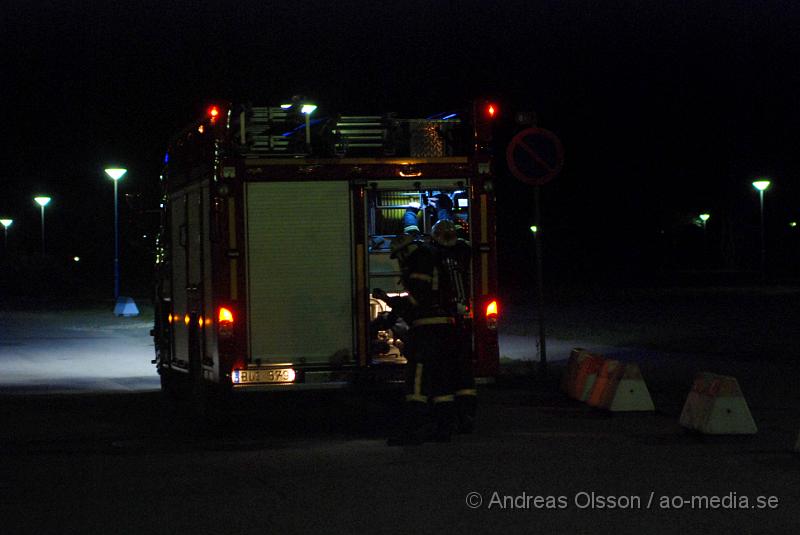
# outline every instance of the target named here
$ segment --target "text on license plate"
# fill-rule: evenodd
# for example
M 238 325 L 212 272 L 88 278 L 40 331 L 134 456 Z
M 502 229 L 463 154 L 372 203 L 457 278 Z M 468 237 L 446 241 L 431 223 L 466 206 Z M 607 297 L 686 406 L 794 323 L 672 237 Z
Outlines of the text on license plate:
M 295 372 L 292 368 L 285 369 L 283 368 L 279 369 L 274 369 L 238 370 L 234 370 L 232 374 L 232 382 L 236 384 L 261 383 L 290 383 L 295 381 Z

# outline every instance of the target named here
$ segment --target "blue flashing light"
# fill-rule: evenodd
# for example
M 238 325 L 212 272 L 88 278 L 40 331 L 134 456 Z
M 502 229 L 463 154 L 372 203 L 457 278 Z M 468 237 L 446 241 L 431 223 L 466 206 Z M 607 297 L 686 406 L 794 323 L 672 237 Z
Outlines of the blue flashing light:
M 283 137 L 289 137 L 297 132 L 301 131 L 301 130 L 305 129 L 305 124 L 301 124 L 293 129 L 280 135 Z M 321 119 L 310 120 L 309 122 L 310 126 L 312 126 L 327 120 L 327 118 L 319 118 Z
M 440 112 L 427 117 L 426 119 L 429 120 L 445 120 L 453 118 L 457 116 L 457 113 L 447 112 Z
M 169 161 L 169 154 L 167 153 L 165 153 L 164 160 L 164 164 L 167 164 Z

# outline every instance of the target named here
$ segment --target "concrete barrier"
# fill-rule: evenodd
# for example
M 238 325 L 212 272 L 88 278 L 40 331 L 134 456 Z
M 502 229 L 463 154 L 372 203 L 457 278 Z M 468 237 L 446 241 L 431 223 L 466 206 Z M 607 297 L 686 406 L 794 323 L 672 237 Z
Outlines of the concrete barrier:
M 601 407 L 604 401 L 609 395 L 609 390 L 614 389 L 616 383 L 618 383 L 624 369 L 619 360 L 605 359 L 595 381 L 591 391 L 586 401 L 588 405 L 595 407 Z
M 589 405 L 615 412 L 654 411 L 655 409 L 652 399 L 637 363 L 625 363 L 614 360 L 605 360 L 588 400 Z
M 696 375 L 692 388 L 684 405 L 680 418 L 680 425 L 707 434 L 755 434 L 758 430 L 736 379 L 732 377 L 718 375 L 707 372 L 701 372 Z
M 685 402 L 680 416 L 679 423 L 684 427 L 691 429 L 698 429 L 705 416 L 709 409 L 710 403 L 710 398 L 704 395 L 715 375 L 707 372 L 700 372 L 695 375 L 692 387 Z
M 130 317 L 134 317 L 139 315 L 139 311 L 133 299 L 129 297 L 119 296 L 115 304 L 114 313 L 115 316 Z
M 592 354 L 588 352 L 578 356 L 579 361 L 573 389 L 571 393 L 573 398 L 585 402 L 587 400 L 605 360 L 602 356 Z
M 616 382 L 610 385 L 602 402 L 601 407 L 613 412 L 655 411 L 655 407 L 648 389 L 638 365 L 634 363 L 625 363 L 622 372 L 615 374 Z

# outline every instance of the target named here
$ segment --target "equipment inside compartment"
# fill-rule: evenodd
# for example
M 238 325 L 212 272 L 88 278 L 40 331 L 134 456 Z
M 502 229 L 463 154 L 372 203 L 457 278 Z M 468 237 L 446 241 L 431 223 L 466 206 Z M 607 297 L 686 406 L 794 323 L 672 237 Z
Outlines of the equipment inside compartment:
M 427 239 L 433 225 L 441 219 L 453 220 L 464 238 L 469 239 L 469 194 L 464 188 L 407 190 L 385 190 L 374 188 L 367 191 L 367 219 L 369 262 L 369 290 L 383 290 L 390 297 L 407 296 L 400 281 L 401 273 L 396 259 L 391 258 L 391 244 L 394 239 L 405 234 L 418 232 L 421 239 Z M 408 326 L 403 319 L 392 314 L 391 306 L 384 300 L 372 295 L 370 299 L 370 357 L 373 363 L 405 363 L 403 336 L 408 332 Z
M 392 310 L 387 302 L 376 297 L 370 297 L 370 353 L 373 363 L 394 363 L 403 364 L 407 361 L 403 354 L 404 344 L 402 338 L 408 331 L 408 326 L 403 319 L 392 315 Z

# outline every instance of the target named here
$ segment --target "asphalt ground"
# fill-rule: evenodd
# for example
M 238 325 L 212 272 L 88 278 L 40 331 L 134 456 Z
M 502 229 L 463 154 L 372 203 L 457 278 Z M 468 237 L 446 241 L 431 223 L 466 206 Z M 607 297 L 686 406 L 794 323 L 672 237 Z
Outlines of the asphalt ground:
M 800 455 L 792 451 L 800 431 L 799 369 L 793 345 L 798 292 L 793 288 L 626 292 L 564 297 L 549 304 L 550 374 L 533 377 L 536 325 L 530 308 L 511 303 L 504 311 L 503 366 L 497 384 L 480 388 L 481 408 L 476 432 L 447 444 L 427 443 L 419 447 L 389 448 L 384 443 L 393 426 L 396 398 L 340 392 L 308 396 L 261 396 L 241 401 L 230 418 L 211 426 L 166 403 L 148 380 L 149 361 L 124 364 L 129 357 L 147 352 L 146 318 L 117 319 L 94 307 L 18 311 L 6 307 L 0 314 L 0 360 L 13 355 L 30 365 L 26 376 L 17 365 L 0 365 L 0 531 L 7 533 L 500 533 L 797 533 L 800 529 Z M 611 414 L 568 399 L 557 388 L 568 349 L 575 345 L 639 363 L 657 408 L 654 413 Z M 737 376 L 760 431 L 754 436 L 710 437 L 687 432 L 677 422 L 694 373 L 704 370 Z M 39 363 L 63 359 L 58 379 L 37 383 L 31 372 Z M 80 354 L 95 354 L 89 375 Z

